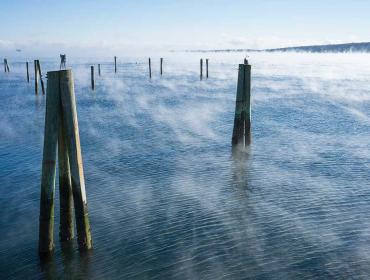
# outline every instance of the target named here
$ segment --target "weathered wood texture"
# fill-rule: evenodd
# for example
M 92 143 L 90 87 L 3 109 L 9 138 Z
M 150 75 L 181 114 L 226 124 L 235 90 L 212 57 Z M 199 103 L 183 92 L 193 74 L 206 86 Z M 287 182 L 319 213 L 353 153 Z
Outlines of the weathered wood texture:
M 44 137 L 43 156 L 42 166 L 41 189 L 40 205 L 39 228 L 39 254 L 46 254 L 52 251 L 54 246 L 53 234 L 54 224 L 54 194 L 55 184 L 56 162 L 58 136 L 59 114 L 60 101 L 59 90 L 59 76 L 58 72 L 49 72 L 48 76 L 49 84 L 47 89 L 45 123 Z
M 60 234 L 59 233 L 61 242 L 67 241 L 72 239 L 74 235 L 73 225 L 73 199 L 71 179 L 69 160 L 68 154 L 67 141 L 67 136 L 63 119 L 63 113 L 62 106 L 60 103 L 59 110 L 58 151 L 59 184 L 60 210 L 60 226 L 59 230 Z
M 251 108 L 250 101 L 251 79 L 251 65 L 245 64 L 240 64 L 239 67 L 238 80 L 235 111 L 234 124 L 232 139 L 232 145 L 237 146 L 241 145 L 244 146 L 249 145 L 251 141 Z
M 82 156 L 80 142 L 78 123 L 76 106 L 72 70 L 65 70 L 61 71 L 60 84 L 61 99 L 63 111 L 63 120 L 66 128 L 68 153 L 71 173 L 71 179 L 76 221 L 78 241 L 80 250 L 83 250 L 92 248 L 92 242 L 90 228 L 87 205 L 83 167 Z

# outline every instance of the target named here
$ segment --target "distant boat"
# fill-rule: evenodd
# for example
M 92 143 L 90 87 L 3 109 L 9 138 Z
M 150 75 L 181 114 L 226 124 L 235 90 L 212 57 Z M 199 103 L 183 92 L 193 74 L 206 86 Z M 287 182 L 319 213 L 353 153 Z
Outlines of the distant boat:
M 17 52 L 21 52 L 23 50 L 19 49 L 16 49 Z

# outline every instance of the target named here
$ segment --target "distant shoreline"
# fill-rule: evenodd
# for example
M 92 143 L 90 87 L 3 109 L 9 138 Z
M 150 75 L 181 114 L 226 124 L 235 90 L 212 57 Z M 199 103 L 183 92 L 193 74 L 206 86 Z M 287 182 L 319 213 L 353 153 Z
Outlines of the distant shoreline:
M 218 49 L 204 50 L 200 49 L 196 50 L 189 50 L 177 51 L 173 50 L 170 52 L 189 52 L 208 53 L 212 52 L 216 53 L 221 52 L 298 52 L 321 53 L 370 53 L 370 42 L 362 42 L 360 43 L 353 43 L 337 44 L 317 45 L 301 46 L 289 47 L 266 49 L 245 49 L 241 48 L 235 49 Z

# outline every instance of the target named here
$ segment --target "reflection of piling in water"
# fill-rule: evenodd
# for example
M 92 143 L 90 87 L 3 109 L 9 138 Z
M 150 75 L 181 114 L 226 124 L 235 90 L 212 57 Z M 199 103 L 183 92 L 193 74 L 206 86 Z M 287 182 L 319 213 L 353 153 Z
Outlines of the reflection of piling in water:
M 79 135 L 72 71 L 70 70 L 56 71 L 48 72 L 48 79 L 46 103 L 44 142 L 41 186 L 39 232 L 39 251 L 40 255 L 47 255 L 53 250 L 54 244 L 53 232 L 54 224 L 54 197 L 57 151 L 58 149 L 61 212 L 60 231 L 60 235 L 62 242 L 73 238 L 72 203 L 71 192 L 73 197 L 77 229 L 79 248 L 83 250 L 92 248 L 92 244 L 86 198 L 84 177 Z
M 243 147 L 249 145 L 251 141 L 251 111 L 250 100 L 251 78 L 251 65 L 247 64 L 249 63 L 245 59 L 244 64 L 239 64 L 238 80 L 235 111 L 234 124 L 232 139 L 232 146 L 239 146 Z

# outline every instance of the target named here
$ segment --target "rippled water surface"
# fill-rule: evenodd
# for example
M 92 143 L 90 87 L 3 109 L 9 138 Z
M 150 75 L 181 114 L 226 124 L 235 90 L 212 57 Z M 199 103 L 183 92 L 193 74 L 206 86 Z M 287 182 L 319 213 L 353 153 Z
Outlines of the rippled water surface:
M 45 104 L 45 96 L 34 96 L 33 74 L 30 85 L 26 83 L 24 62 L 9 59 L 11 72 L 0 74 L 0 279 L 275 279 L 309 279 L 314 278 L 369 279 L 370 269 L 370 55 L 268 54 L 259 53 L 249 55 L 252 66 L 252 117 L 253 141 L 248 153 L 233 158 L 231 151 L 231 137 L 235 104 L 237 64 L 243 60 L 243 54 L 210 54 L 210 79 L 199 80 L 199 54 L 166 54 L 164 64 L 164 77 L 159 76 L 159 57 L 152 57 L 153 78 L 149 81 L 146 58 L 119 58 L 118 74 L 114 74 L 112 62 L 105 59 L 67 60 L 74 73 L 76 96 L 88 202 L 94 249 L 90 254 L 80 255 L 75 246 L 70 250 L 61 250 L 58 238 L 59 206 L 56 202 L 54 259 L 40 263 L 37 253 L 39 202 Z M 102 77 L 96 77 L 96 91 L 90 91 L 90 64 L 102 63 Z M 58 68 L 58 61 L 40 60 L 44 72 Z

